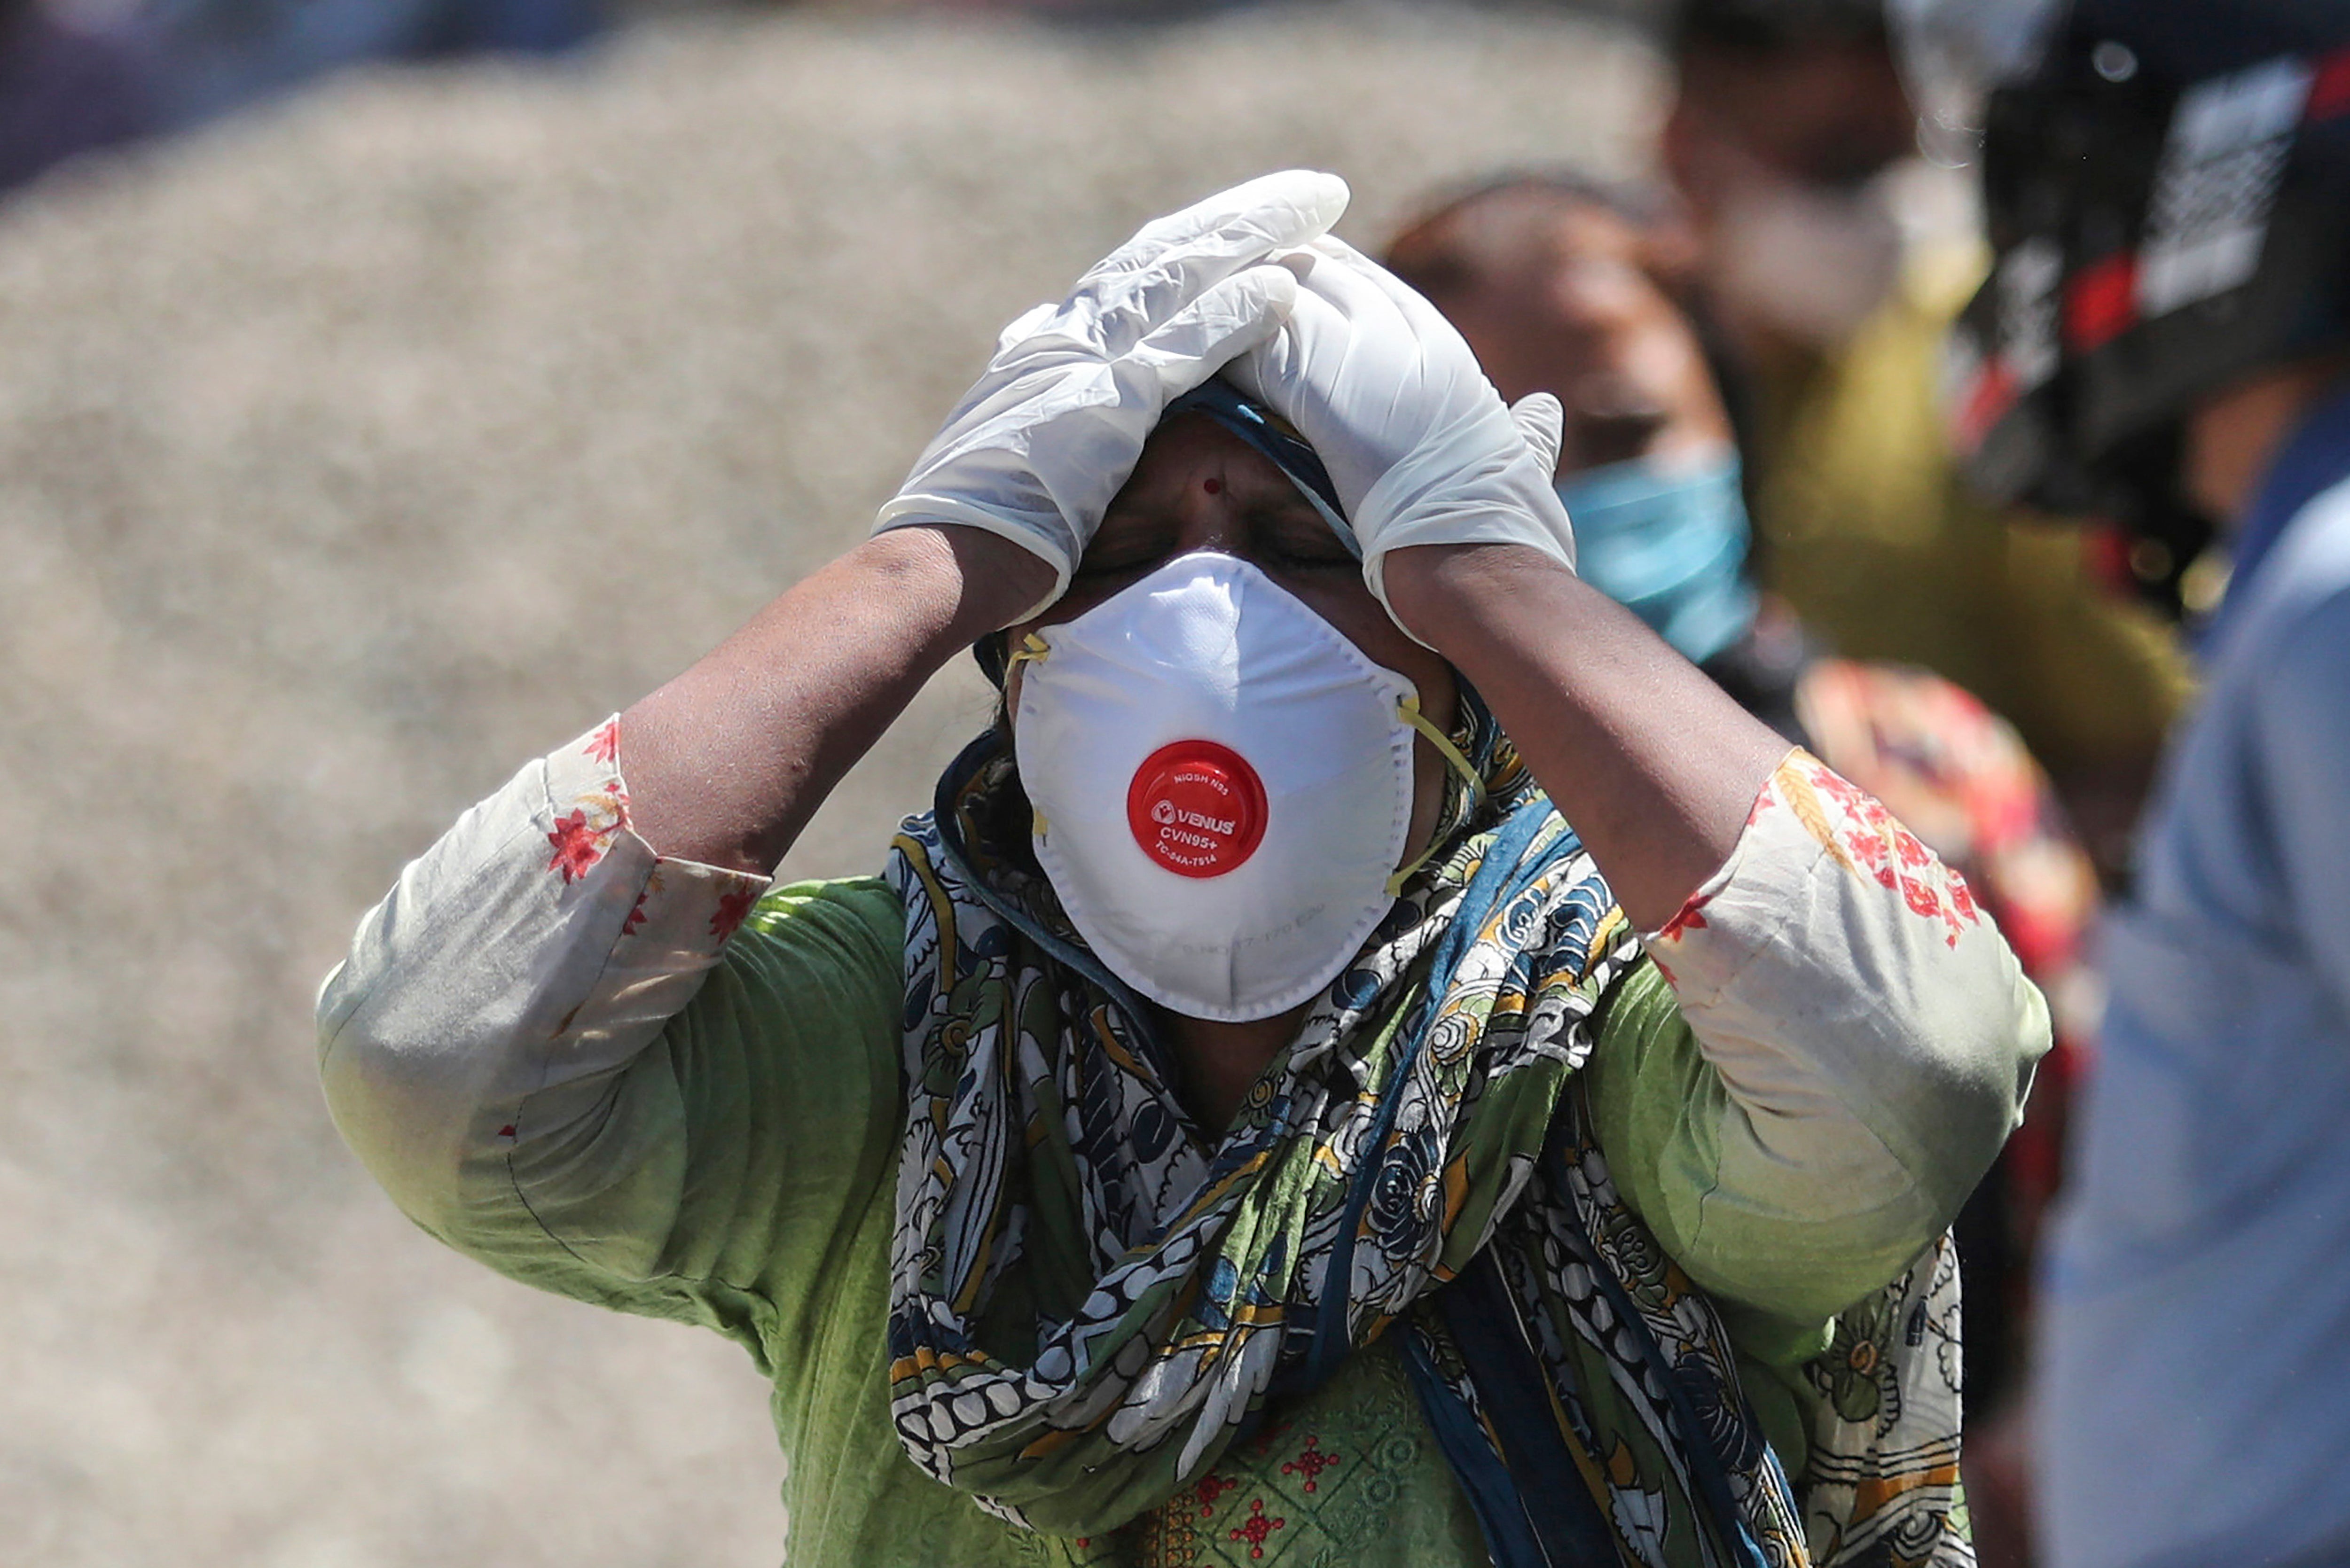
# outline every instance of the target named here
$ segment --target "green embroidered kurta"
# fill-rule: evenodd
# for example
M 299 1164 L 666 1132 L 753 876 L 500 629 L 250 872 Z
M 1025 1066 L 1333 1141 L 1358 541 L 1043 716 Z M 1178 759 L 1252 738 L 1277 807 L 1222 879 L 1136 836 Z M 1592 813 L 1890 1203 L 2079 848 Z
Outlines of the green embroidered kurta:
M 772 1410 L 789 1469 L 790 1561 L 806 1568 L 978 1568 L 998 1563 L 1307 1564 L 1437 1568 L 1485 1561 L 1478 1528 L 1391 1350 L 1379 1345 L 1344 1366 L 1331 1384 L 1274 1418 L 1184 1496 L 1110 1540 L 1080 1542 L 1012 1531 L 910 1465 L 888 1423 L 885 1333 L 899 1105 L 900 910 L 878 879 L 781 888 L 760 902 L 701 992 L 639 1063 L 590 1142 L 525 1161 L 521 1189 L 496 1156 L 472 1162 L 441 1239 L 515 1278 L 585 1302 L 715 1327 L 742 1343 L 774 1383 Z M 1594 1060 L 1593 1088 L 1602 1124 L 1657 1147 L 1624 1150 L 1621 1164 L 1653 1168 L 1688 1125 L 1676 1107 L 1690 1085 L 1711 1077 L 1652 968 L 1628 980 Z M 1750 1366 L 1749 1389 L 1783 1453 L 1802 1449 L 1789 1394 Z M 1671 1237 L 1666 1240 L 1738 1269 L 1735 1238 Z M 1776 1319 L 1788 1344 L 1817 1350 L 1826 1321 Z M 1848 1301 L 1881 1281 L 1817 1279 L 1822 1299 Z M 1609 1074 L 1611 1058 L 1640 1069 Z
M 1477 1525 L 1391 1349 L 1374 1344 L 1314 1395 L 1287 1403 L 1186 1491 L 1107 1539 L 1055 1538 L 1015 1532 L 914 1468 L 888 1422 L 886 1323 L 902 1090 L 903 911 L 875 877 L 790 887 L 659 857 L 626 826 L 624 790 L 601 737 L 533 766 L 459 823 L 368 919 L 320 999 L 321 1074 L 338 1127 L 402 1208 L 432 1234 L 513 1277 L 588 1303 L 714 1327 L 743 1345 L 765 1376 L 788 1472 L 789 1560 L 802 1568 L 983 1568 L 1001 1563 L 1467 1565 L 1486 1560 Z M 1823 1349 L 1834 1314 L 1877 1287 L 1938 1235 L 2009 1127 L 2046 1025 L 2020 978 L 2015 1013 L 1981 1031 L 1875 1048 L 1857 1069 L 1771 1064 L 1809 1104 L 1836 1082 L 1835 1116 L 1752 1115 L 1699 1044 L 1655 965 L 1641 961 L 1608 995 L 1586 1082 L 1594 1125 L 1619 1182 L 1668 1252 L 1731 1314 L 1742 1349 L 1790 1366 Z M 1805 1394 L 1764 1365 L 1742 1360 L 1747 1393 L 1788 1469 L 1803 1468 Z M 1026 1337 L 1015 1271 L 982 1327 L 983 1342 L 1017 1348 Z M 1905 1049 L 1933 1055 L 1897 1074 L 1881 1056 Z M 1804 1137 L 1837 1155 L 1789 1158 Z

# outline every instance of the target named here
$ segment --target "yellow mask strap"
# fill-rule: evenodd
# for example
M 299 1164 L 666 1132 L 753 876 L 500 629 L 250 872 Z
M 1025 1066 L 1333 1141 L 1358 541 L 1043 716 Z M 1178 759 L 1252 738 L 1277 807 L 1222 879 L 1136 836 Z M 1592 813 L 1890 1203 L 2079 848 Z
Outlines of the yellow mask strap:
M 1464 780 L 1471 793 L 1470 807 L 1463 819 L 1473 817 L 1483 804 L 1486 789 L 1478 773 L 1451 739 L 1422 713 L 1416 694 L 1407 694 L 1399 699 L 1399 716 L 1434 746 L 1447 764 Z M 1428 846 L 1391 875 L 1385 888 L 1390 897 L 1399 896 L 1404 885 L 1432 856 L 1439 845 L 1433 837 Z

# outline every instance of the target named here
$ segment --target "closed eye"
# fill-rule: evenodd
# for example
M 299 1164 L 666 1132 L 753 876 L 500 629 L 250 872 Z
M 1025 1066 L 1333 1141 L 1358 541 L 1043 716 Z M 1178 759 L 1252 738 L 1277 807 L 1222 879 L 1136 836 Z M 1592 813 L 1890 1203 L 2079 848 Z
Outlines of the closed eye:
M 1305 504 L 1284 501 L 1251 513 L 1249 522 L 1252 536 L 1263 555 L 1288 566 L 1302 568 L 1337 567 L 1353 568 L 1358 564 L 1347 546 L 1320 514 Z
M 1075 577 L 1079 580 L 1095 580 L 1135 573 L 1156 565 L 1168 557 L 1175 546 L 1176 530 L 1171 523 L 1154 522 L 1138 514 L 1111 513 L 1080 560 Z

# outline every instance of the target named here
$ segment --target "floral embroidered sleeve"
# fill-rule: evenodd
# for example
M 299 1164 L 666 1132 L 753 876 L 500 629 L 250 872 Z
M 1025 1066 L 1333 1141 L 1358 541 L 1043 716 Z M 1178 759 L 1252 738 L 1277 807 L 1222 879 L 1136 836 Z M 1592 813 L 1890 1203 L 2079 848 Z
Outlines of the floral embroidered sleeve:
M 1619 1185 L 1669 1251 L 1709 1291 L 1782 1322 L 1817 1324 L 1900 1272 L 1948 1225 L 2012 1128 L 2050 1032 L 2045 1004 L 1963 882 L 1878 803 L 1800 749 L 1785 757 L 1758 797 L 1731 857 L 1647 946 L 1671 995 L 1630 993 L 1612 1010 L 1594 1066 L 1593 1103 L 1603 1147 L 1638 1154 L 1611 1162 Z M 1684 1028 L 1702 1055 L 1672 1048 Z
M 868 1059 L 887 1061 L 902 923 L 894 900 L 872 880 L 772 890 L 768 878 L 662 857 L 630 827 L 616 720 L 533 763 L 458 821 L 360 923 L 348 958 L 325 982 L 318 1006 L 322 1080 L 339 1130 L 402 1209 L 432 1234 L 505 1271 L 570 1293 L 609 1299 L 629 1282 L 726 1272 L 750 1277 L 790 1220 L 759 1188 L 780 1173 L 755 1166 L 793 1158 L 810 1168 L 803 1209 L 822 1209 L 827 1180 L 841 1186 L 889 1141 L 853 1112 L 872 1097 Z M 763 1138 L 754 1158 L 702 1133 L 720 1126 Z M 751 1012 L 781 1021 L 760 1031 L 735 1025 Z M 734 940 L 749 921 L 760 940 Z
M 1983 913 L 1996 924 L 2050 1005 L 2055 1044 L 2039 1064 L 2029 1112 L 2003 1157 L 2004 1207 L 2022 1253 L 2061 1182 L 2067 1106 L 2084 1072 L 2102 1003 L 2102 982 L 2088 958 L 2099 896 L 2095 865 L 2065 819 L 2052 785 L 2013 727 L 1968 692 L 1932 672 L 1910 667 L 1823 658 L 1807 668 L 1795 691 L 1795 712 L 1822 760 L 1888 808 L 1970 886 Z

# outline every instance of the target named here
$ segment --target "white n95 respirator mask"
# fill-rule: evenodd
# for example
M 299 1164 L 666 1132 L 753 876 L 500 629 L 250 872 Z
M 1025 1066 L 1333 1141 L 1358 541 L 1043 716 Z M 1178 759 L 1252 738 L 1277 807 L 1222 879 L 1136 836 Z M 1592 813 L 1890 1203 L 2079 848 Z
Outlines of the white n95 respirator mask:
M 1076 618 L 1031 633 L 1011 657 L 1018 674 L 1014 740 L 1018 770 L 1035 809 L 1035 850 L 1073 925 L 1110 971 L 1144 996 L 1181 1014 L 1227 1023 L 1271 1017 L 1308 999 L 1337 976 L 1392 906 L 1413 806 L 1413 737 L 1425 732 L 1457 759 L 1449 742 L 1420 715 L 1411 682 L 1369 659 L 1343 634 L 1249 563 L 1204 550 L 1178 557 Z

